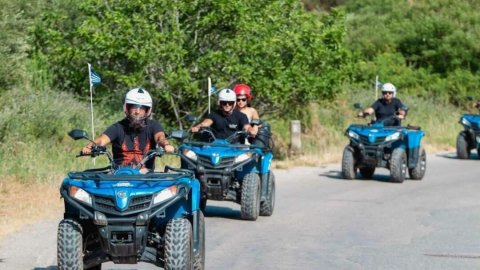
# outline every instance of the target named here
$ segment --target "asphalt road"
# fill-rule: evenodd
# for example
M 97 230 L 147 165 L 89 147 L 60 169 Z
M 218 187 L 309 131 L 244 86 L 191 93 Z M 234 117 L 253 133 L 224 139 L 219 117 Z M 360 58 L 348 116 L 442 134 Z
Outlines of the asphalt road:
M 255 222 L 240 220 L 239 205 L 228 202 L 208 203 L 206 214 L 206 269 L 436 269 L 480 269 L 480 159 L 456 160 L 453 154 L 428 155 L 427 174 L 422 181 L 407 180 L 402 184 L 388 183 L 388 171 L 382 169 L 377 171 L 373 180 L 340 180 L 340 165 L 336 164 L 311 168 L 299 168 L 275 171 L 277 178 L 277 197 L 274 215 L 270 217 L 261 217 Z M 59 220 L 45 220 L 6 238 L 0 244 L 0 269 L 56 269 L 56 233 Z M 149 264 L 129 265 L 109 264 L 103 264 L 103 269 L 157 269 Z

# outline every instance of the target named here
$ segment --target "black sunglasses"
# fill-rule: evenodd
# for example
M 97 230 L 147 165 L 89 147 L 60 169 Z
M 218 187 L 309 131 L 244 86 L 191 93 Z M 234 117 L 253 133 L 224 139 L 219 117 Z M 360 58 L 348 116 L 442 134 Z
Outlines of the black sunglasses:
M 243 101 L 241 102 L 246 102 L 247 100 L 247 98 L 239 98 L 238 97 L 237 102 Z
M 233 101 L 220 101 L 220 105 L 225 106 L 226 105 L 233 106 L 235 102 Z
M 393 94 L 393 92 L 385 91 L 384 90 L 383 95 L 388 94 L 394 95 Z
M 147 111 L 149 107 L 137 104 L 127 104 L 127 108 L 128 110 L 133 109 L 142 109 L 146 111 L 146 109 Z

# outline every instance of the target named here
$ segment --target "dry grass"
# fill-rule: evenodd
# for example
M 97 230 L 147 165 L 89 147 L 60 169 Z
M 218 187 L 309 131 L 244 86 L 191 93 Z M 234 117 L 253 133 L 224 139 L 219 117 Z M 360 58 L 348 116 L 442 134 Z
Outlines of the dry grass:
M 33 224 L 39 220 L 47 218 L 51 218 L 61 216 L 61 212 L 63 208 L 63 202 L 60 198 L 59 191 L 59 185 L 51 183 L 22 183 L 16 179 L 10 178 L 0 180 L 0 239 L 8 234 L 18 231 L 24 226 L 29 224 Z

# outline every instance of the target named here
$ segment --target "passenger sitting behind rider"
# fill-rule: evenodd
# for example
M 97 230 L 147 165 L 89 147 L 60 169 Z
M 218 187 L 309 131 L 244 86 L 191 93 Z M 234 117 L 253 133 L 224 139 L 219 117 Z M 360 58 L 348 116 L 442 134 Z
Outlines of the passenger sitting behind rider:
M 253 108 L 249 103 L 249 101 L 253 99 L 253 97 L 251 93 L 251 89 L 248 85 L 244 84 L 237 84 L 233 89 L 237 97 L 236 101 L 236 109 L 245 114 L 250 122 L 255 119 L 259 119 L 259 115 L 256 109 Z M 256 125 L 252 127 L 254 129 L 257 134 L 258 132 L 258 126 Z
M 396 88 L 393 84 L 389 83 L 384 83 L 381 90 L 383 97 L 374 102 L 371 107 L 369 107 L 358 113 L 358 116 L 363 117 L 367 115 L 375 113 L 376 122 L 382 122 L 386 126 L 399 126 L 401 121 L 405 116 L 405 110 L 403 110 L 404 106 L 401 101 L 397 98 L 395 98 L 396 94 Z M 396 115 L 396 117 L 392 116 Z
M 212 130 L 216 138 L 221 139 L 225 139 L 232 135 L 237 131 L 243 130 L 247 132 L 252 136 L 256 136 L 256 130 L 250 125 L 246 115 L 235 109 L 236 101 L 237 97 L 234 91 L 230 89 L 224 89 L 220 91 L 218 101 L 218 109 L 212 112 L 199 124 L 191 128 L 191 132 L 195 133 L 199 132 L 202 127 L 211 127 Z
M 122 120 L 112 125 L 101 135 L 94 140 L 97 145 L 104 146 L 112 143 L 112 150 L 114 162 L 119 165 L 128 166 L 134 166 L 138 164 L 149 150 L 155 149 L 157 144 L 162 147 L 168 153 L 174 153 L 174 147 L 166 141 L 164 130 L 160 123 L 154 120 L 148 119 L 152 111 L 152 99 L 149 93 L 145 90 L 141 88 L 136 88 L 129 91 L 126 95 L 123 107 L 126 117 Z M 145 163 L 145 168 L 141 168 L 141 172 L 144 173 L 154 169 L 154 160 L 153 158 Z M 82 153 L 86 155 L 90 154 L 92 149 L 93 143 L 89 142 L 82 150 Z

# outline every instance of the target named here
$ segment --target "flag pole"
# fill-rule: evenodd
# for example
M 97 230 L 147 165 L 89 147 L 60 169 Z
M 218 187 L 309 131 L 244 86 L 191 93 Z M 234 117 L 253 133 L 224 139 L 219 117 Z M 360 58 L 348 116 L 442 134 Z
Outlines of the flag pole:
M 207 87 L 208 95 L 208 112 L 210 115 L 211 99 L 211 79 L 212 78 L 208 77 L 208 83 Z
M 93 84 L 91 80 L 91 65 L 92 64 L 88 63 L 89 82 L 90 90 L 90 102 L 91 118 L 91 122 L 92 136 L 93 140 L 95 138 L 94 121 L 93 103 Z
M 375 101 L 378 97 L 378 76 L 377 74 L 375 81 L 375 99 L 374 99 Z
M 91 78 L 91 65 L 92 64 L 88 63 L 88 71 L 89 77 L 88 75 L 89 80 L 90 96 L 90 101 L 91 119 L 92 138 L 94 141 L 95 137 L 94 122 L 93 101 L 93 84 Z M 95 167 L 96 163 L 96 158 L 93 158 L 93 164 Z

